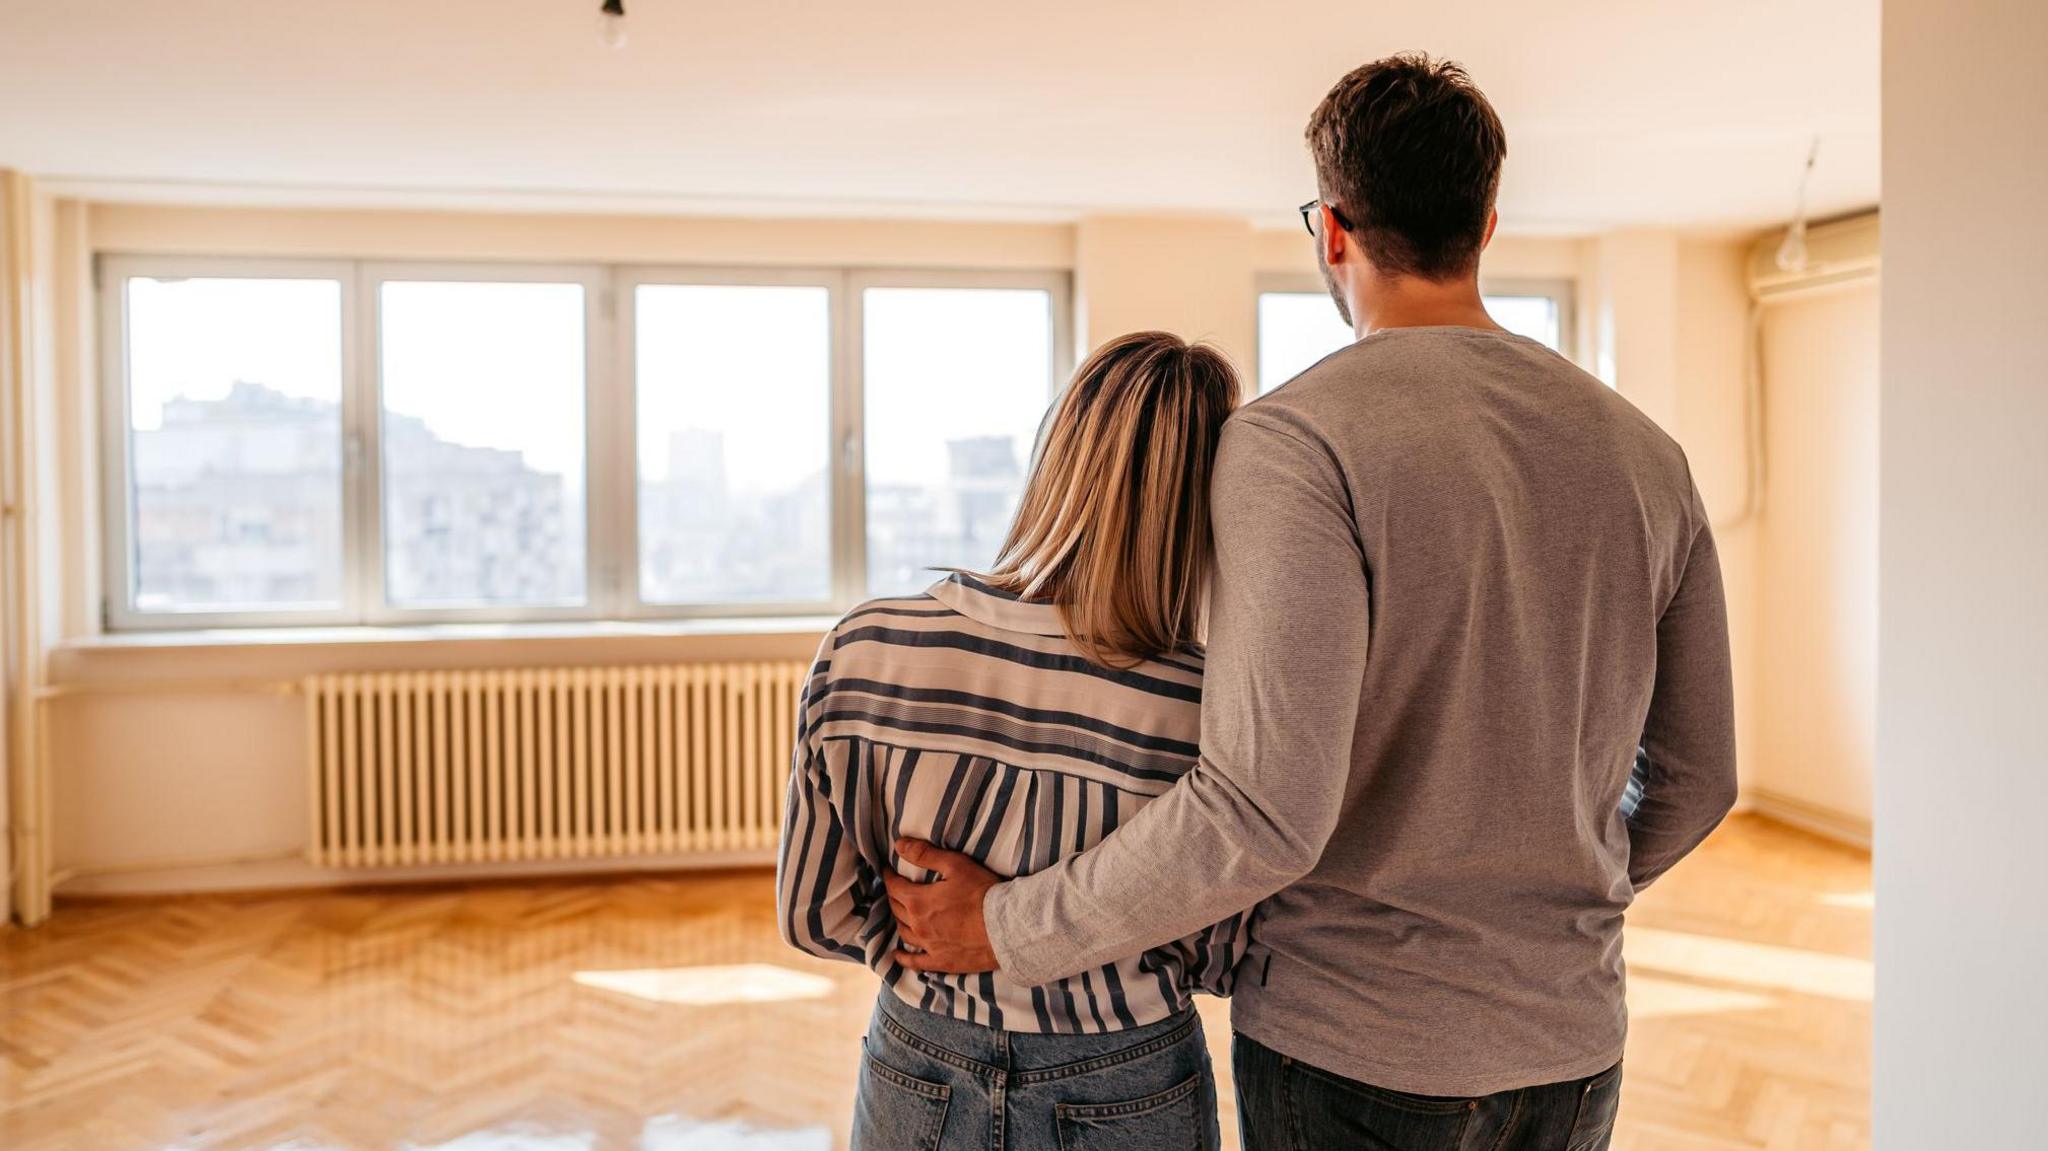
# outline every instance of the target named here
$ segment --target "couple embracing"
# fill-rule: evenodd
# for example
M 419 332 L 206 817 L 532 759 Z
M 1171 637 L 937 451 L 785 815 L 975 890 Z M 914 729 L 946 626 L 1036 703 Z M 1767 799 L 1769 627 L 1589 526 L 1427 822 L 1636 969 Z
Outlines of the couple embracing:
M 865 1043 L 852 1140 L 861 1151 L 1204 1151 L 1217 1146 L 1216 1090 L 1193 994 L 1230 995 L 1237 1110 L 1248 1150 L 1583 1151 L 1607 1147 L 1618 1101 L 1625 1030 L 1621 925 L 1633 896 L 1705 838 L 1735 799 L 1732 695 L 1723 592 L 1709 523 L 1679 446 L 1619 396 L 1547 348 L 1493 323 L 1477 286 L 1506 140 L 1497 114 L 1456 65 L 1401 55 L 1354 70 L 1317 107 L 1307 128 L 1320 194 L 1302 209 L 1333 297 L 1359 339 L 1243 408 L 1234 370 L 1215 352 L 1158 332 L 1117 338 L 1089 356 L 1050 414 L 1015 522 L 992 571 L 950 574 L 922 595 L 865 603 L 827 636 L 804 695 L 778 880 L 783 934 L 804 951 L 869 965 L 884 981 Z

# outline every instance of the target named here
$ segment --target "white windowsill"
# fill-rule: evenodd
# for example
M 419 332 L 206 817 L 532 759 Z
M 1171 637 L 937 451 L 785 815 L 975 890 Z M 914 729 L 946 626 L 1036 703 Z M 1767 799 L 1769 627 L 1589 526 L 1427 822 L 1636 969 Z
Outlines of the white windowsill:
M 45 689 L 59 695 L 144 691 L 239 692 L 265 689 L 309 675 L 335 672 L 497 669 L 769 660 L 809 660 L 835 619 L 826 615 L 665 620 L 620 620 L 167 630 L 116 633 L 66 640 L 50 651 Z
M 502 623 L 448 623 L 365 626 L 247 627 L 234 628 L 137 630 L 73 638 L 58 644 L 59 650 L 333 645 L 463 641 L 634 638 L 818 634 L 830 629 L 837 619 L 832 615 L 760 617 L 707 617 L 661 620 L 590 620 Z

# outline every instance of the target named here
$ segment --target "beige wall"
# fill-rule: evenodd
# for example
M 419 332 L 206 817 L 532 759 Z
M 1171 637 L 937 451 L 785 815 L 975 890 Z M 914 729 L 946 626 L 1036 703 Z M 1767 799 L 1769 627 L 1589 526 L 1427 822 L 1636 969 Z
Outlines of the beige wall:
M 92 244 L 100 252 L 444 260 L 511 260 L 649 264 L 1071 269 L 1074 258 L 1074 230 L 1070 225 L 955 221 L 763 219 L 467 212 L 220 208 L 97 203 L 90 212 Z
M 1883 9 L 1884 196 L 1881 376 L 1876 872 L 1877 1040 L 1873 1096 L 1877 1151 L 2041 1147 L 2041 1123 L 2032 1106 L 2048 1056 L 2048 918 L 2048 837 L 2041 826 L 2048 799 L 2048 491 L 2048 336 L 2044 336 L 2042 269 L 2048 266 L 2048 231 L 2035 216 L 2048 193 L 2048 7 L 2035 0 L 1887 0 Z
M 1115 217 L 1086 218 L 1076 227 L 1075 278 L 1078 346 L 1087 350 L 1118 334 L 1157 327 L 1216 344 L 1246 373 L 1255 370 L 1255 312 L 1249 303 L 1253 280 L 1253 229 L 1242 220 Z
M 295 701 L 272 686 L 323 670 L 615 663 L 703 658 L 808 657 L 821 625 L 805 620 L 751 631 L 710 625 L 650 625 L 600 637 L 535 629 L 414 629 L 335 633 L 336 642 L 192 643 L 160 637 L 91 637 L 92 604 L 75 580 L 62 621 L 70 641 L 53 655 L 51 711 L 57 865 L 72 891 L 318 883 L 328 879 L 297 860 L 305 832 L 301 725 Z M 1315 271 L 1307 236 L 1214 218 L 1091 218 L 1074 225 L 821 221 L 756 221 L 97 205 L 76 217 L 77 238 L 105 252 L 595 261 L 710 265 L 783 264 L 1068 269 L 1074 276 L 1080 347 L 1131 327 L 1162 327 L 1215 341 L 1248 369 L 1253 358 L 1256 284 L 1261 274 Z M 1607 314 L 1628 353 L 1617 371 L 1620 389 L 1646 407 L 1655 405 L 1687 450 L 1716 516 L 1735 514 L 1742 504 L 1741 339 L 1744 301 L 1738 245 L 1661 233 L 1626 236 L 1599 292 L 1582 284 L 1578 315 Z M 1485 255 L 1484 274 L 1501 278 L 1573 279 L 1601 255 L 1599 240 L 1500 237 Z M 1740 689 L 1749 701 L 1753 563 L 1747 527 L 1733 526 L 1721 542 L 1736 625 Z M 69 522 L 96 523 L 92 460 L 74 449 L 63 454 Z
M 1745 414 L 1745 362 L 1748 298 L 1744 270 L 1746 244 L 1735 239 L 1690 237 L 1668 230 L 1632 229 L 1595 236 L 1578 244 L 1574 253 L 1579 285 L 1579 359 L 1654 419 L 1682 445 L 1716 532 L 1729 613 L 1737 711 L 1738 756 L 1745 799 L 1752 787 L 1758 692 L 1755 641 L 1758 608 L 1757 525 L 1750 511 L 1750 451 Z
M 1750 448 L 1744 411 L 1748 296 L 1743 271 L 1744 245 L 1731 240 L 1680 240 L 1672 264 L 1677 282 L 1668 329 L 1674 349 L 1668 360 L 1676 379 L 1665 389 L 1672 422 L 1665 426 L 1686 449 L 1688 464 L 1714 525 L 1728 609 L 1733 660 L 1740 783 L 1745 797 L 1754 789 L 1759 698 L 1757 624 L 1761 586 L 1758 569 L 1758 526 L 1750 513 Z M 1619 374 L 1616 386 L 1650 410 L 1626 374 Z M 1664 354 L 1649 355 L 1652 364 L 1665 363 Z
M 1878 287 L 1867 281 L 1771 303 L 1763 313 L 1762 366 L 1767 383 L 1766 404 L 1768 496 L 1761 521 L 1759 584 L 1763 591 L 1757 622 L 1757 728 L 1752 779 L 1764 809 L 1869 835 L 1876 718 L 1878 529 Z

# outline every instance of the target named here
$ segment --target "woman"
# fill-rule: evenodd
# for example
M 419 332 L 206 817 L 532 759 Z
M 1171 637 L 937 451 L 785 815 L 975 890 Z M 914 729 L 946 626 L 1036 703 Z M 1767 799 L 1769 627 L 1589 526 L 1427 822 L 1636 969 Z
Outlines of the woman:
M 1234 371 L 1218 352 L 1156 331 L 1118 338 L 1089 357 L 1055 407 L 1013 526 L 991 573 L 950 575 L 919 596 L 872 601 L 849 613 L 826 638 L 804 694 L 778 872 L 778 911 L 786 941 L 812 954 L 867 964 L 884 979 L 865 1047 L 852 1133 L 856 1151 L 1129 1151 L 1209 1149 L 1217 1145 L 1215 1087 L 1192 991 L 1222 992 L 1248 935 L 1242 915 L 1191 938 L 1044 987 L 1015 986 L 1002 972 L 960 976 L 905 971 L 890 959 L 899 944 L 880 874 L 925 875 L 893 854 L 898 836 L 915 836 L 973 856 L 1001 875 L 1027 874 L 1091 847 L 1196 762 L 1203 657 L 1198 642 L 1211 547 L 1207 485 L 1220 431 L 1240 392 Z

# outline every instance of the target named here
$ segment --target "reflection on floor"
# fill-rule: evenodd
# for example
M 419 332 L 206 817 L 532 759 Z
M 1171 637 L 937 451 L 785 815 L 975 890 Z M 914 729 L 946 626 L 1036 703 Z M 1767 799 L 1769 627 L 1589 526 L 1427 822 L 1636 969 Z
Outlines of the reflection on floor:
M 874 985 L 862 970 L 797 957 L 777 942 L 765 873 L 740 873 L 556 884 L 66 905 L 43 930 L 0 932 L 0 1146 L 15 1151 L 405 1148 L 426 1151 L 822 1151 L 843 1144 L 855 1060 Z M 1840 1151 L 1868 1147 L 1869 871 L 1867 858 L 1759 820 L 1737 820 L 1645 897 L 1631 917 L 1632 1035 L 1619 1151 L 1709 1151 L 1726 1147 Z M 1227 1049 L 1226 1009 L 1205 1009 L 1219 1061 Z

